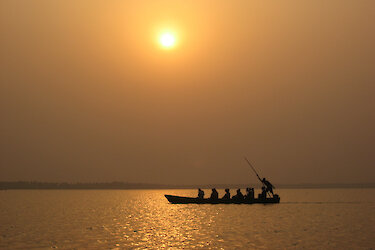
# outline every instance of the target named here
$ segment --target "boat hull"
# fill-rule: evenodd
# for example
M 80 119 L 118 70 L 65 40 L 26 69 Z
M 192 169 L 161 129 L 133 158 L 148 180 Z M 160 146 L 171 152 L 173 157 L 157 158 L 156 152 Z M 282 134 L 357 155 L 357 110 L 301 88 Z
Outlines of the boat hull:
M 196 198 L 190 197 L 186 197 L 170 195 L 165 195 L 165 196 L 170 203 L 175 204 L 269 204 L 280 203 L 280 197 L 277 195 L 271 198 L 261 199 L 248 199 L 250 200 L 245 199 L 240 201 L 229 199 L 231 200 L 220 199 L 214 200 L 206 198 L 207 199 Z

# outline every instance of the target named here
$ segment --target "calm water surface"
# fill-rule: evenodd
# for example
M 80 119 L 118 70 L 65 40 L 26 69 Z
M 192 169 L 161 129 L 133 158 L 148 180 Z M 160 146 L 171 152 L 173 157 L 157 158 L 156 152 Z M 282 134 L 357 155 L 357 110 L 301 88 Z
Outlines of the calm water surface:
M 51 248 L 102 248 L 107 249 L 116 248 L 120 249 L 155 248 L 170 248 L 279 249 L 287 248 L 306 249 L 375 249 L 375 189 L 282 189 L 277 191 L 281 197 L 281 203 L 274 205 L 221 205 L 177 205 L 169 204 L 163 195 L 168 194 L 195 196 L 196 190 L 14 190 L 0 191 L 0 249 Z M 224 190 L 219 190 L 221 196 Z

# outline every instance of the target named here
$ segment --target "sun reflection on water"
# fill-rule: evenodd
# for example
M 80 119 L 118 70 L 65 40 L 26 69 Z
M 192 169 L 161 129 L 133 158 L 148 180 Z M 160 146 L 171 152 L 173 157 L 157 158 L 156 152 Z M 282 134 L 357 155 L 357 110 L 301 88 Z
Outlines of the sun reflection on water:
M 357 190 L 345 190 L 345 196 L 340 196 L 340 192 L 336 190 L 315 191 L 309 190 L 309 194 L 296 190 L 282 191 L 285 203 L 266 206 L 258 204 L 252 205 L 199 205 L 195 204 L 185 205 L 170 205 L 163 196 L 165 193 L 190 196 L 196 195 L 196 190 L 97 190 L 95 191 L 46 191 L 42 193 L 26 191 L 0 193 L 0 199 L 6 201 L 0 210 L 0 248 L 88 248 L 92 249 L 107 248 L 115 249 L 174 248 L 284 248 L 302 248 L 315 249 L 320 247 L 320 241 L 335 248 L 345 248 L 345 246 L 358 246 L 364 248 L 375 245 L 373 237 L 375 217 L 373 212 L 375 208 L 374 190 L 367 191 L 368 196 L 360 198 Z M 306 200 L 319 201 L 319 203 L 305 203 Z M 358 201 L 354 203 L 342 203 L 349 200 Z

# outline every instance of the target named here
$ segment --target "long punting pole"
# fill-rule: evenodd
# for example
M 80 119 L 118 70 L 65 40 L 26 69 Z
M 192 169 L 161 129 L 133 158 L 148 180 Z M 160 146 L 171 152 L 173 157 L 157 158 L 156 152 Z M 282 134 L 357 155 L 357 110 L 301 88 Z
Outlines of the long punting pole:
M 250 167 L 251 167 L 254 172 L 258 178 L 260 182 L 262 182 L 263 185 L 263 182 L 262 181 L 255 169 L 246 157 L 245 158 L 245 159 Z
M 262 180 L 259 176 L 255 169 L 246 157 L 244 157 L 247 162 L 254 172 L 258 178 L 259 180 L 262 184 L 264 187 L 264 184 Z M 271 194 L 268 192 L 267 192 L 270 197 L 271 197 Z

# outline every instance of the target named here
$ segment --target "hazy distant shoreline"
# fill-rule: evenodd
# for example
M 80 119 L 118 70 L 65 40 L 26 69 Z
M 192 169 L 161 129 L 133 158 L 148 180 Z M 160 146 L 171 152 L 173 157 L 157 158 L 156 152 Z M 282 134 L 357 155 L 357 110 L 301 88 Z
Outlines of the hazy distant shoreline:
M 196 185 L 178 185 L 156 184 L 138 183 L 116 182 L 88 183 L 69 183 L 47 182 L 36 182 L 19 181 L 15 182 L 0 182 L 0 190 L 21 189 L 90 189 L 116 189 L 120 190 L 131 189 L 193 189 L 198 188 L 209 189 L 215 187 L 220 189 L 223 188 L 237 188 L 254 187 L 259 188 L 260 184 L 218 184 Z M 375 183 L 335 183 L 331 184 L 274 184 L 278 188 L 287 188 L 296 189 L 300 188 L 307 189 L 332 188 L 375 188 Z

